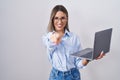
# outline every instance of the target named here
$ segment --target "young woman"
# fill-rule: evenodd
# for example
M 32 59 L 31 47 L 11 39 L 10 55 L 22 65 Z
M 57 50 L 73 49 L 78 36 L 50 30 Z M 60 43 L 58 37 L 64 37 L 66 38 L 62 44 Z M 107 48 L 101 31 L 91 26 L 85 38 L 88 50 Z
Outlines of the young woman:
M 63 5 L 56 5 L 53 9 L 51 13 L 50 19 L 48 27 L 48 32 L 43 38 L 43 40 L 47 48 L 47 51 L 49 59 L 52 65 L 52 69 L 50 75 L 49 80 L 81 80 L 80 75 L 79 69 L 82 68 L 87 65 L 89 61 L 85 59 L 76 58 L 71 56 L 70 54 L 72 54 L 74 52 L 80 51 L 81 49 L 80 41 L 78 36 L 71 32 L 70 31 L 68 25 L 68 13 L 66 9 Z M 103 57 L 105 55 L 101 53 L 99 57 L 96 59 L 99 59 Z

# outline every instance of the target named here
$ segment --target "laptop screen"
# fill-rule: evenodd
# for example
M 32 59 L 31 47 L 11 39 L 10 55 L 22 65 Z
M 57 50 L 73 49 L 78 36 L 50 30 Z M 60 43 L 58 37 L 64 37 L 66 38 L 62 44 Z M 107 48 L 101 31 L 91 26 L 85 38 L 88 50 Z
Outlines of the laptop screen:
M 93 50 L 94 54 L 93 57 L 94 59 L 98 57 L 102 51 L 105 53 L 109 52 L 110 48 L 111 36 L 112 32 L 112 28 L 108 29 L 101 31 L 95 33 L 94 46 L 94 52 Z

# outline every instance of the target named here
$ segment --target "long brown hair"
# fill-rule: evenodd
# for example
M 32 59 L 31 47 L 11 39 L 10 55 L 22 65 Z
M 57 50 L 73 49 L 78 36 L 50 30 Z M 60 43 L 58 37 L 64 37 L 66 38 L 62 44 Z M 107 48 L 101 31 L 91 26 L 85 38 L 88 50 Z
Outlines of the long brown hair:
M 53 23 L 54 20 L 53 20 L 55 16 L 58 11 L 61 11 L 66 14 L 67 18 L 68 19 L 68 13 L 67 9 L 62 5 L 56 5 L 52 10 L 49 22 L 48 27 L 48 32 L 51 32 L 55 30 L 55 27 Z M 67 21 L 66 25 L 64 29 L 64 30 L 67 29 L 65 30 L 69 31 L 68 22 L 68 20 Z

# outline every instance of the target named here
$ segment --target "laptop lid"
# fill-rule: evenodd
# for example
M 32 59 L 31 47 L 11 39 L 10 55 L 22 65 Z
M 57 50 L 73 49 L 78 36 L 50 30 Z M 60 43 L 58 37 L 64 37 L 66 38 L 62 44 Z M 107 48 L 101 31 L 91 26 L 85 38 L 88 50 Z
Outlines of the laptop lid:
M 104 54 L 105 53 L 109 52 L 110 48 L 111 36 L 112 32 L 112 28 L 108 29 L 101 31 L 95 33 L 94 46 L 93 55 L 93 59 L 97 58 L 103 50 Z

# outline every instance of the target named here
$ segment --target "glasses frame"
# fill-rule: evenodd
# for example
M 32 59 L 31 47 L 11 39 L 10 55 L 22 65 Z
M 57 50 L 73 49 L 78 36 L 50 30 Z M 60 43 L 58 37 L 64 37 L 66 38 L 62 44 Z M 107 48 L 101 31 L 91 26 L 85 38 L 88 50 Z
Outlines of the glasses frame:
M 67 17 L 63 17 L 59 18 L 60 17 L 55 17 L 52 19 L 56 22 L 63 21 L 61 22 L 66 22 L 67 21 Z

